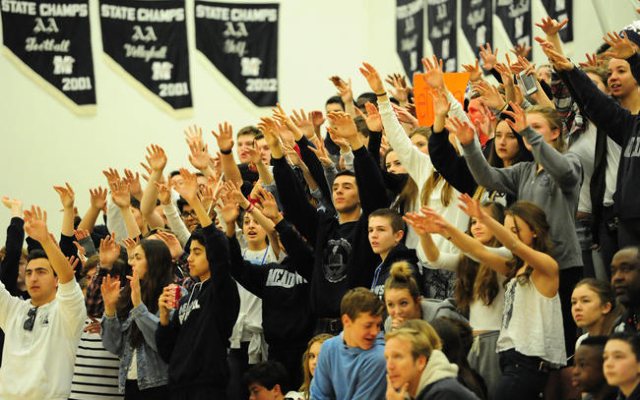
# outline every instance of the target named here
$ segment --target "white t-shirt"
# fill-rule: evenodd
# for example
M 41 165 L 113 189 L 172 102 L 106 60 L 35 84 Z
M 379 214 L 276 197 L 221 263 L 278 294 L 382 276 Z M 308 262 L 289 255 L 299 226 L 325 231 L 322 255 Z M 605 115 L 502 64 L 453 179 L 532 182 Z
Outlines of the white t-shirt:
M 24 329 L 24 324 L 28 317 L 29 310 L 33 308 L 30 300 L 21 300 L 11 295 L 0 282 L 0 327 L 5 333 L 5 342 L 3 352 L 3 363 L 0 369 L 0 398 L 39 399 L 68 399 L 70 392 L 76 353 L 84 325 L 86 309 L 81 289 L 76 280 L 59 285 L 55 300 L 37 308 L 34 325 L 31 331 Z

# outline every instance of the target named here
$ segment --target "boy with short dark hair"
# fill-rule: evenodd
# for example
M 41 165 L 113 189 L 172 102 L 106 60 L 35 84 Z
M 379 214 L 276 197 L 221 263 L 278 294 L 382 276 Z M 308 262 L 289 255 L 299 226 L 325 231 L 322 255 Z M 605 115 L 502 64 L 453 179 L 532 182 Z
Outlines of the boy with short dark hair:
M 572 381 L 575 388 L 585 395 L 582 400 L 612 400 L 617 398 L 617 388 L 608 385 L 603 372 L 603 353 L 608 337 L 602 336 L 595 336 L 584 339 L 575 351 Z
M 384 356 L 384 340 L 380 332 L 380 327 L 384 306 L 381 300 L 371 291 L 361 286 L 348 291 L 344 296 L 341 302 L 341 311 L 344 330 L 340 335 L 326 341 L 322 345 L 311 388 L 311 400 L 330 399 L 379 399 L 384 397 L 386 389 L 386 362 Z
M 255 365 L 248 370 L 244 375 L 243 379 L 249 391 L 251 400 L 286 400 L 285 393 L 287 393 L 288 379 L 288 374 L 284 367 L 281 363 L 274 361 L 267 361 Z

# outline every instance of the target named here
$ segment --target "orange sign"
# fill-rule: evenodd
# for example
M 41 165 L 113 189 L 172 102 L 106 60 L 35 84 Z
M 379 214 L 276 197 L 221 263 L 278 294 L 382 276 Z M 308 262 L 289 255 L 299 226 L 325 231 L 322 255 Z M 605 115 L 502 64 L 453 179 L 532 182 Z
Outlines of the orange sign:
M 430 94 L 434 92 L 433 89 L 426 84 L 423 78 L 427 74 L 414 74 L 414 100 L 416 107 L 416 112 L 418 120 L 421 126 L 432 126 L 434 121 L 433 100 Z M 444 73 L 443 77 L 448 90 L 462 104 L 464 104 L 464 96 L 469 78 L 470 74 L 467 72 L 459 72 L 455 73 Z

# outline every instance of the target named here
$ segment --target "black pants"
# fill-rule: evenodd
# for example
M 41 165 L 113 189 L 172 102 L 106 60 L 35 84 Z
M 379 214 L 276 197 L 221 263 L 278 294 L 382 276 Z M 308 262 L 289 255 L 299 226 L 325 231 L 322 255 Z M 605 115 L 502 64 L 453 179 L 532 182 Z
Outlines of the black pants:
M 139 388 L 136 380 L 127 380 L 125 387 L 125 400 L 149 400 L 164 399 L 168 399 L 170 395 L 169 390 L 167 385 L 141 390 Z
M 575 286 L 583 277 L 583 267 L 574 267 L 560 270 L 559 281 L 559 293 L 561 304 L 565 342 L 565 347 L 567 358 L 575 353 L 575 343 L 578 336 L 578 330 L 573 318 L 571 311 L 571 295 Z
M 209 387 L 205 386 L 194 386 L 190 387 L 183 387 L 178 390 L 171 391 L 171 400 L 226 400 L 227 396 L 226 391 L 218 388 Z
M 303 380 L 302 367 L 302 356 L 306 349 L 307 345 L 308 344 L 304 343 L 296 346 L 290 346 L 283 348 L 284 347 L 274 345 L 269 347 L 269 360 L 280 362 L 288 373 L 289 379 L 287 388 L 287 391 L 294 390 L 296 392 L 301 385 Z
M 634 219 L 619 219 L 618 232 L 618 240 L 619 248 L 623 248 L 629 246 L 640 246 L 640 218 L 636 218 Z
M 500 363 L 502 374 L 497 386 L 495 400 L 538 400 L 542 399 L 549 373 L 548 369 L 541 368 L 541 364 L 542 360 L 538 357 L 532 357 L 523 355 L 513 350 L 509 350 L 499 353 Z
M 599 250 L 604 266 L 607 277 L 609 280 L 611 279 L 610 266 L 613 256 L 618 250 L 618 228 L 615 226 L 613 221 L 616 216 L 612 206 L 608 207 L 603 207 L 602 216 L 598 224 Z
M 228 363 L 230 375 L 229 384 L 227 388 L 227 398 L 230 400 L 245 400 L 249 398 L 249 393 L 248 389 L 243 382 L 243 376 L 250 366 L 248 360 L 248 352 L 249 342 L 241 342 L 241 349 L 231 349 L 228 354 Z

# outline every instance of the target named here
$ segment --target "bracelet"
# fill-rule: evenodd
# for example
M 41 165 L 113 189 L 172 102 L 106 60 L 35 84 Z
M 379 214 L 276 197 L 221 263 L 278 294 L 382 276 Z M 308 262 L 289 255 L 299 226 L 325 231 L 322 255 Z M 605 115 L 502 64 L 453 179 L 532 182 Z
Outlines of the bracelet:
M 229 155 L 233 152 L 232 151 L 231 149 L 227 150 L 220 150 L 222 149 L 219 150 L 221 154 L 225 155 Z
M 446 238 L 447 241 L 451 241 L 449 240 L 453 237 L 451 236 L 450 236 Z
M 249 213 L 253 210 L 254 206 L 253 203 L 249 203 L 251 204 L 245 209 L 245 212 Z
M 388 95 L 387 94 L 386 90 L 385 92 L 378 94 L 380 93 L 376 93 L 376 96 L 380 97 Z

